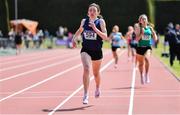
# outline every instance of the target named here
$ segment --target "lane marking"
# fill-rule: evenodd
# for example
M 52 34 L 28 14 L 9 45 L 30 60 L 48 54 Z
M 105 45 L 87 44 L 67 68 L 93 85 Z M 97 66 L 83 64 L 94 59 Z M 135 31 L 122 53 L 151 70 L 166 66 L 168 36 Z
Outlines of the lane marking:
M 35 72 L 48 68 L 54 66 L 65 63 L 65 62 L 69 62 L 70 61 L 75 60 L 75 59 L 80 57 L 80 55 L 73 57 L 62 61 L 58 63 L 51 64 L 46 66 L 44 66 L 40 68 L 38 68 L 28 71 L 18 74 L 8 77 L 1 79 L 0 78 L 0 82 L 6 81 L 12 79 L 17 78 L 23 75 L 29 74 Z M 106 55 L 110 53 L 111 52 L 107 52 L 103 55 Z M 24 77 L 26 77 L 25 75 Z
M 37 54 L 31 55 L 24 55 L 24 57 L 20 56 L 22 57 L 16 57 L 18 56 L 12 57 L 11 56 L 11 60 L 4 60 L 1 62 L 0 63 L 1 64 L 7 64 L 11 63 L 22 62 L 30 60 L 38 59 L 44 57 L 44 55 L 48 55 L 46 54 L 51 55 L 56 55 L 54 54 L 58 51 L 54 50 L 56 51 L 50 51 L 52 52 L 48 51 L 44 52 L 40 53 L 42 52 L 38 53 L 37 51 Z M 64 51 L 60 53 L 65 53 L 65 51 Z
M 77 89 L 64 100 L 51 111 L 48 115 L 52 115 L 60 108 L 68 101 L 76 94 L 82 89 L 83 89 L 83 85 L 82 85 Z M 104 71 L 106 68 L 114 62 L 114 59 L 111 59 L 109 62 L 100 69 L 100 72 Z M 90 79 L 90 83 L 94 78 L 94 76 L 91 76 Z M 123 51 L 119 54 L 121 55 L 126 51 Z
M 1 102 L 10 98 L 24 92 L 35 87 L 40 85 L 48 81 L 57 77 L 61 77 L 60 76 L 69 72 L 75 69 L 80 67 L 81 65 L 82 67 L 82 64 L 78 64 L 78 65 L 72 67 L 61 72 L 49 77 L 50 78 L 48 78 L 36 83 L 35 84 L 28 87 L 19 91 L 12 94 L 1 99 L 0 98 L 0 102 Z
M 0 102 L 1 102 L 12 97 L 24 92 L 35 87 L 40 85 L 50 80 L 60 76 L 73 70 L 80 67 L 81 65 L 82 67 L 82 64 L 78 64 L 78 65 L 72 67 L 61 72 L 49 77 L 50 78 L 48 78 L 36 83 L 35 84 L 28 87 L 19 91 L 12 94 L 1 99 L 0 98 Z M 111 52 L 106 52 L 105 55 L 109 54 Z M 62 64 L 64 62 L 63 60 Z M 80 56 L 75 56 L 78 57 Z M 74 56 L 73 58 L 75 58 Z
M 39 99 L 40 98 L 41 99 L 52 98 L 50 99 L 55 98 L 64 98 L 64 96 L 69 96 L 67 95 L 62 95 L 56 94 L 58 95 L 43 95 L 37 96 L 39 95 L 25 96 L 20 96 L 12 97 L 12 99 L 27 99 L 25 98 L 30 99 Z M 143 98 L 141 97 L 146 98 L 169 98 L 176 97 L 176 98 L 180 97 L 180 95 L 136 95 L 137 98 Z M 100 96 L 103 98 L 129 98 L 129 95 L 127 94 L 125 95 L 106 95 Z M 73 98 L 82 98 L 82 96 L 80 95 L 78 96 L 73 96 Z M 89 96 L 91 98 L 95 96 Z
M 128 115 L 133 115 L 133 111 L 134 99 L 135 83 L 136 71 L 135 67 L 133 67 L 132 79 L 131 88 L 131 92 L 130 97 L 129 106 Z
M 98 115 L 96 114 L 63 114 L 66 115 Z M 29 114 L 0 114 L 3 115 L 31 115 Z M 102 115 L 126 115 L 124 114 L 99 114 Z M 34 115 L 46 115 L 44 114 L 31 114 Z M 148 114 L 149 115 L 158 115 L 158 114 Z M 171 115 L 180 115 L 178 114 L 170 114 Z M 145 115 L 143 114 L 137 114 L 140 115 Z M 160 115 L 162 115 L 162 114 L 159 114 Z M 165 115 L 167 114 L 163 114 L 164 115 Z M 170 115 L 168 114 L 167 115 Z
M 135 91 L 138 93 L 169 93 L 167 94 L 172 93 L 180 93 L 180 90 L 154 90 L 150 91 Z M 43 93 L 47 94 L 60 93 L 67 93 L 68 92 L 69 93 L 73 91 L 69 90 L 70 91 L 67 90 L 65 91 L 38 91 L 34 92 L 30 91 L 32 92 L 26 92 L 22 94 L 39 94 Z M 124 93 L 122 92 L 127 93 L 131 91 L 119 91 L 105 90 L 101 90 L 105 93 L 119 93 L 117 92 L 122 93 Z M 10 94 L 15 92 L 0 92 L 0 96 L 2 94 Z M 90 92 L 91 94 L 91 91 Z
M 26 66 L 40 63 L 45 62 L 56 59 L 59 59 L 57 58 L 62 59 L 60 57 L 65 58 L 67 56 L 71 56 L 71 57 L 75 54 L 71 55 L 73 54 L 69 55 L 63 55 L 63 57 L 62 56 L 58 56 L 51 58 L 48 57 L 48 59 L 41 60 L 39 61 L 35 61 L 28 63 L 23 64 L 21 65 L 13 66 L 5 68 L 0 69 L 0 72 L 9 70 L 18 68 Z
M 76 56 L 71 58 L 58 62 L 60 63 L 55 63 L 45 66 L 38 68 L 28 71 L 18 74 L 8 77 L 1 79 L 0 78 L 0 82 L 6 81 L 12 79 L 17 78 L 21 76 L 25 77 L 27 77 L 22 75 L 25 75 L 35 72 L 45 69 L 55 66 L 61 64 L 72 61 L 73 60 L 75 60 L 79 58 L 81 56 Z

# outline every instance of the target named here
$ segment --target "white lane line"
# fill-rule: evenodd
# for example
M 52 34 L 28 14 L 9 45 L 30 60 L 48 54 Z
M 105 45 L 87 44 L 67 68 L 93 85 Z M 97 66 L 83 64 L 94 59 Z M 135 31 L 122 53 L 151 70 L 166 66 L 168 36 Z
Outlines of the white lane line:
M 134 99 L 135 83 L 136 71 L 135 67 L 133 67 L 132 79 L 131 88 L 130 100 L 129 104 L 129 108 L 128 115 L 133 115 L 133 111 Z
M 0 72 L 9 70 L 18 68 L 26 66 L 40 63 L 52 60 L 60 58 L 58 59 L 62 59 L 60 57 L 64 58 L 64 57 L 68 56 L 72 56 L 71 57 L 75 54 L 71 55 L 73 54 L 69 55 L 68 53 L 68 55 L 58 56 L 52 58 L 44 59 L 45 60 L 42 59 L 39 61 L 40 60 L 31 62 L 30 63 L 26 63 L 21 65 L 13 66 L 5 68 L 0 69 Z
M 82 64 L 78 64 L 78 65 L 72 67 L 61 72 L 49 77 L 50 78 L 48 78 L 37 83 L 26 88 L 12 94 L 1 99 L 0 98 L 0 102 L 1 102 L 12 97 L 24 92 L 35 87 L 40 85 L 50 80 L 60 76 L 64 74 L 77 68 L 81 66 L 82 66 Z M 111 52 L 106 52 L 105 55 L 109 54 Z M 80 56 L 75 56 L 77 57 L 72 57 L 75 58 Z M 68 60 L 67 58 L 66 62 Z M 65 61 L 61 62 L 64 63 L 64 62 Z
M 178 93 L 180 93 L 180 90 L 154 90 L 152 91 L 136 91 L 137 93 L 153 93 L 153 95 L 157 94 L 158 92 L 158 94 L 162 93 L 164 96 L 164 93 L 169 93 L 167 94 L 171 93 L 175 93 L 178 95 L 180 94 L 177 94 Z M 68 90 L 64 91 L 38 91 L 34 92 L 30 91 L 32 92 L 26 92 L 22 94 L 41 94 L 43 93 L 47 94 L 60 93 L 68 93 L 73 92 L 71 90 L 67 91 Z M 104 93 L 124 93 L 122 92 L 127 93 L 131 91 L 117 91 L 107 90 L 103 90 Z M 13 93 L 15 92 L 0 92 L 0 95 L 9 94 Z M 140 95 L 142 94 L 138 94 Z
M 44 114 L 0 114 L 3 115 L 46 115 Z M 95 114 L 63 114 L 66 115 L 97 115 L 97 113 Z M 102 115 L 126 115 L 124 114 L 99 114 Z M 163 114 L 148 114 L 149 115 L 161 115 Z M 168 114 L 167 115 L 178 115 L 180 114 Z M 140 115 L 145 115 L 143 114 L 137 114 Z M 166 114 L 164 114 L 162 115 L 166 115 Z
M 46 52 L 42 53 L 38 53 L 33 55 L 31 55 L 24 57 L 19 57 L 15 56 L 12 60 L 5 60 L 2 62 L 0 62 L 0 64 L 4 64 L 15 63 L 19 62 L 30 61 L 36 59 L 40 59 L 44 57 L 44 55 L 48 55 L 47 54 L 50 55 L 56 55 L 54 53 L 50 52 Z M 63 53 L 65 53 L 64 51 Z M 53 50 L 53 52 L 54 52 L 54 51 Z M 48 53 L 49 53 L 50 54 L 48 54 Z M 32 59 L 32 57 L 33 57 L 33 58 Z
M 38 95 L 24 96 L 20 96 L 12 97 L 12 99 L 41 99 L 52 98 L 50 99 L 55 98 L 64 98 L 65 96 L 69 96 L 67 95 L 62 95 L 58 94 L 54 95 L 47 95 L 43 94 L 45 95 Z M 176 98 L 180 97 L 180 95 L 136 95 L 136 98 L 169 98 L 176 97 Z M 129 95 L 127 94 L 125 95 L 102 95 L 101 98 L 129 98 Z M 79 95 L 77 96 L 73 96 L 73 98 L 80 98 L 83 96 Z M 95 96 L 89 96 L 91 98 Z
M 12 76 L 2 79 L 0 79 L 0 82 L 6 81 L 12 79 L 17 78 L 23 75 L 29 74 L 35 72 L 45 69 L 55 66 L 61 64 L 74 60 L 78 59 L 79 57 L 80 56 L 76 56 L 71 58 L 58 62 L 60 63 L 55 63 L 45 66 L 44 66 L 40 68 L 38 68 L 28 71 L 18 74 Z M 25 75 L 24 77 L 26 77 Z
M 81 66 L 82 66 L 82 64 L 78 64 L 78 65 L 72 67 L 61 72 L 49 77 L 50 78 L 48 78 L 36 83 L 35 84 L 28 87 L 19 91 L 12 94 L 1 99 L 0 98 L 0 102 L 1 102 L 12 97 L 24 92 L 35 87 L 40 85 L 48 81 L 57 77 L 61 77 L 60 76 L 69 72 Z
M 77 89 L 64 100 L 50 112 L 48 115 L 52 115 L 60 108 L 68 101 L 76 94 L 82 89 L 83 89 L 83 85 L 82 85 Z M 106 68 L 114 62 L 114 59 L 111 59 L 107 64 L 100 69 L 100 72 L 104 71 Z M 94 77 L 93 75 L 90 79 L 91 82 L 94 78 Z M 121 55 L 125 52 L 123 50 L 123 53 L 122 51 L 120 55 Z
M 60 61 L 62 62 L 52 64 L 39 68 L 28 71 L 26 71 L 26 72 L 11 76 L 6 78 L 0 79 L 0 82 L 6 81 L 11 79 L 18 78 L 20 76 L 24 75 L 39 71 L 47 68 L 61 64 L 74 60 L 79 57 L 81 57 L 79 55 L 74 57 L 73 57 L 66 60 Z M 109 54 L 111 52 L 106 52 L 105 55 Z M 24 77 L 25 77 L 26 76 L 24 76 Z

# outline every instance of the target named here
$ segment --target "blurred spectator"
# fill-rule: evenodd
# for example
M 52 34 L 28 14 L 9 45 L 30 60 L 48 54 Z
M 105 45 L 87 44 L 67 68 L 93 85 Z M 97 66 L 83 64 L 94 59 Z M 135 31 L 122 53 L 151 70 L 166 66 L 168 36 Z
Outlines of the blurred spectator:
M 167 38 L 170 48 L 169 47 L 170 57 L 170 65 L 173 66 L 173 63 L 177 55 L 178 60 L 180 60 L 180 36 L 179 32 L 180 34 L 180 29 L 178 23 L 175 28 L 176 29 L 170 29 L 167 34 Z
M 70 31 L 68 34 L 67 43 L 67 48 L 73 48 L 72 39 L 73 39 L 73 35 Z
M 69 31 L 68 33 L 68 28 L 66 27 L 64 27 L 64 36 L 68 37 Z
M 40 48 L 44 40 L 44 34 L 42 29 L 40 29 L 37 34 L 38 38 L 38 48 Z
M 15 34 L 15 32 L 13 28 L 12 27 L 8 34 L 10 40 L 14 40 Z
M 22 38 L 23 34 L 20 30 L 16 30 L 15 35 L 15 39 L 16 51 L 16 55 L 20 54 L 21 52 L 22 42 Z
M 46 29 L 45 28 L 44 34 L 45 38 L 49 38 L 50 35 L 48 30 Z
M 3 37 L 3 34 L 1 30 L 0 31 L 0 37 Z
M 24 39 L 25 47 L 28 48 L 29 48 L 29 44 L 32 39 L 32 33 L 30 31 L 26 30 L 24 35 Z
M 180 64 L 180 25 L 178 24 L 176 24 L 175 31 L 176 31 L 177 39 L 178 42 L 177 43 L 176 54 L 177 52 L 177 58 L 179 61 Z
M 171 30 L 173 30 L 174 26 L 172 22 L 170 22 L 165 29 L 164 34 L 164 41 L 163 45 L 164 47 L 164 51 L 162 55 L 163 56 L 169 57 L 168 56 L 167 47 L 169 46 L 168 42 L 168 38 L 171 37 L 169 35 Z
M 39 48 L 39 41 L 38 43 L 39 39 L 39 37 L 36 33 L 34 36 L 33 34 L 33 47 L 35 48 Z
M 57 31 L 56 34 L 58 38 L 63 39 L 64 35 L 64 28 L 61 26 L 60 26 Z

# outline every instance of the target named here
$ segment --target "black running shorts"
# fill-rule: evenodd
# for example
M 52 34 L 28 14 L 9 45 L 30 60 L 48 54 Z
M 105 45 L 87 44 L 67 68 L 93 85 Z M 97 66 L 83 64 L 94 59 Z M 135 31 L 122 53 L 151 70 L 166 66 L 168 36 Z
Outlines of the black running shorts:
M 149 46 L 144 46 L 146 47 L 136 47 L 136 53 L 140 55 L 146 55 L 144 54 L 148 51 L 146 50 L 151 50 L 153 49 Z
M 91 58 L 91 60 L 99 60 L 103 58 L 102 50 L 98 51 L 93 50 L 89 50 L 82 48 L 81 50 L 81 54 L 82 52 L 86 52 Z
M 121 48 L 119 47 L 114 47 L 112 46 L 111 48 L 114 53 L 118 48 Z

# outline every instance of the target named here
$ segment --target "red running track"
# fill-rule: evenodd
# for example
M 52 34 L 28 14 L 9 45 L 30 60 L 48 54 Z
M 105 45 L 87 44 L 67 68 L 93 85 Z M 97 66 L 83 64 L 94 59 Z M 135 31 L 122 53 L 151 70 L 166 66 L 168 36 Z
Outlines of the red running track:
M 126 50 L 122 50 L 119 52 L 120 58 L 117 70 L 113 66 L 113 62 L 111 52 L 110 50 L 104 50 L 104 57 L 101 72 L 102 76 L 101 80 L 101 97 L 97 99 L 94 96 L 95 83 L 91 71 L 90 96 L 89 105 L 82 105 L 82 98 L 83 90 L 82 83 L 82 67 L 80 58 L 79 49 L 72 50 L 64 49 L 54 50 L 32 53 L 25 54 L 17 56 L 0 57 L 0 115 L 42 115 L 46 114 L 51 115 L 98 115 L 96 114 L 105 115 L 153 115 L 151 114 L 160 115 L 180 115 L 180 86 L 179 82 L 153 55 L 150 60 L 151 62 L 150 70 L 151 84 L 141 85 L 138 71 L 133 68 L 132 63 L 127 61 L 127 55 Z

